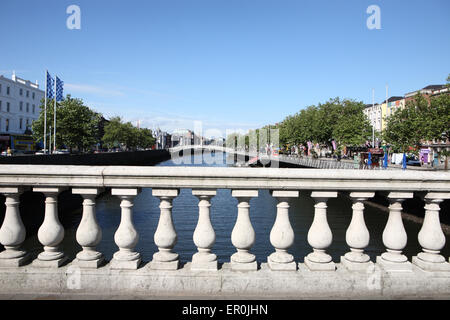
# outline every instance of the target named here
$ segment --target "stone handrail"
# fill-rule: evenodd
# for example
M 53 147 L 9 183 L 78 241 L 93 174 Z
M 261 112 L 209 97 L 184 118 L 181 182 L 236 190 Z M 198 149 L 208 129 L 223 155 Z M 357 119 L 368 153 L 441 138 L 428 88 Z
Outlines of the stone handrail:
M 0 232 L 0 242 L 6 249 L 0 253 L 0 266 L 20 267 L 31 257 L 20 248 L 25 238 L 25 230 L 19 213 L 19 196 L 25 189 L 45 194 L 45 219 L 38 232 L 38 238 L 44 249 L 31 264 L 37 267 L 58 268 L 68 259 L 59 246 L 64 237 L 64 230 L 57 217 L 57 195 L 70 187 L 73 193 L 83 196 L 83 216 L 76 234 L 77 241 L 82 248 L 72 264 L 82 268 L 97 268 L 104 263 L 103 255 L 95 249 L 101 239 L 101 230 L 95 216 L 95 198 L 105 188 L 111 188 L 111 194 L 121 198 L 121 221 L 114 238 L 119 249 L 109 264 L 112 269 L 138 269 L 141 264 L 140 254 L 134 250 L 139 238 L 133 223 L 133 201 L 142 188 L 152 188 L 152 195 L 160 199 L 160 217 L 154 240 L 158 249 L 149 265 L 151 270 L 178 270 L 180 257 L 173 250 L 177 240 L 177 235 L 172 219 L 172 200 L 178 196 L 180 188 L 189 188 L 199 200 L 198 223 L 192 237 L 199 251 L 192 256 L 191 270 L 218 270 L 217 256 L 211 251 L 215 241 L 215 232 L 210 219 L 211 198 L 215 196 L 217 189 L 232 189 L 232 194 L 238 201 L 238 213 L 231 236 L 232 244 L 237 250 L 230 258 L 231 270 L 257 271 L 255 256 L 249 251 L 256 240 L 249 213 L 250 199 L 258 196 L 258 189 L 270 190 L 273 197 L 278 200 L 276 220 L 270 233 L 270 241 L 275 251 L 266 259 L 270 270 L 296 271 L 299 267 L 288 250 L 294 240 L 294 232 L 289 220 L 289 200 L 306 191 L 315 201 L 314 220 L 309 230 L 307 240 L 313 251 L 305 257 L 304 266 L 312 271 L 336 271 L 336 264 L 325 250 L 332 244 L 332 232 L 327 221 L 327 199 L 337 197 L 338 192 L 348 192 L 353 204 L 352 218 L 345 237 L 349 250 L 341 259 L 341 265 L 351 271 L 365 270 L 375 264 L 364 251 L 369 243 L 370 236 L 364 221 L 364 201 L 375 196 L 375 191 L 384 191 L 390 203 L 388 220 L 383 233 L 383 240 L 386 250 L 375 262 L 387 272 L 412 272 L 413 265 L 427 271 L 450 271 L 450 265 L 440 253 L 446 242 L 439 221 L 440 202 L 450 198 L 450 172 L 366 171 L 307 169 L 186 167 L 57 166 L 25 165 L 2 165 L 0 169 L 0 192 L 6 196 L 6 213 Z M 423 250 L 410 262 L 402 252 L 408 241 L 401 217 L 402 201 L 413 197 L 415 193 L 425 200 L 425 218 L 418 239 Z

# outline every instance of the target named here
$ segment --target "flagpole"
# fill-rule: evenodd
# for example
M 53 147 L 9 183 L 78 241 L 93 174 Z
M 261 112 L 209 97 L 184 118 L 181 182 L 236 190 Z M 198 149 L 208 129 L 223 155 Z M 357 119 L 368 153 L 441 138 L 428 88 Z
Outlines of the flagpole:
M 372 139 L 373 137 L 372 144 L 373 149 L 375 146 L 375 128 L 374 130 L 376 119 L 374 119 L 372 127 Z M 372 112 L 374 112 L 374 89 L 372 89 Z M 374 118 L 373 116 L 372 118 Z
M 44 111 L 44 154 L 46 154 L 46 119 L 47 109 L 46 111 L 47 103 L 47 88 L 48 74 L 48 70 L 46 70 L 45 79 L 45 94 Z
M 57 107 L 56 102 L 57 98 L 56 96 L 57 92 L 56 83 L 57 76 L 55 74 L 55 92 L 54 109 L 54 137 L 53 152 L 56 151 L 56 105 Z
M 51 134 L 52 136 L 51 129 L 52 129 L 50 125 L 49 136 L 50 134 L 49 141 L 49 152 L 50 154 L 51 142 L 51 136 L 52 138 Z

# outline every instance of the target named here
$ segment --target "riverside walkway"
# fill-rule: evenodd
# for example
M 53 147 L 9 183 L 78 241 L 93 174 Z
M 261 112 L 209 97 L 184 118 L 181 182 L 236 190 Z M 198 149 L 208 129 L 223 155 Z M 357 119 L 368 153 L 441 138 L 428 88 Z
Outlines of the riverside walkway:
M 81 296 L 126 297 L 256 298 L 290 299 L 313 298 L 366 298 L 379 299 L 402 298 L 450 298 L 450 258 L 439 254 L 446 244 L 439 220 L 440 202 L 450 198 L 450 173 L 440 172 L 259 168 L 93 166 L 3 165 L 0 169 L 0 193 L 5 195 L 6 214 L 0 230 L 0 241 L 5 250 L 0 253 L 0 296 L 17 297 L 23 295 L 73 297 Z M 230 237 L 236 252 L 230 256 L 229 262 L 220 265 L 213 251 L 216 235 L 210 219 L 211 198 L 216 195 L 217 189 L 230 189 L 232 196 L 238 200 L 236 220 Z M 192 235 L 197 251 L 188 263 L 182 264 L 173 248 L 177 242 L 177 231 L 172 219 L 173 201 L 184 187 L 199 199 L 197 225 Z M 134 250 L 140 238 L 133 224 L 133 203 L 143 188 L 151 188 L 153 196 L 160 199 L 160 218 L 153 238 L 157 248 L 151 261 L 142 261 L 140 253 Z M 276 218 L 269 235 L 273 251 L 262 264 L 257 263 L 251 249 L 256 240 L 250 213 L 250 198 L 258 196 L 258 189 L 270 190 L 271 195 L 278 201 Z M 103 254 L 95 249 L 102 237 L 102 231 L 97 222 L 95 212 L 96 196 L 106 188 L 120 199 L 121 220 L 114 237 L 118 249 L 111 261 L 105 261 Z M 45 195 L 45 217 L 37 235 L 43 251 L 34 257 L 21 248 L 26 232 L 20 217 L 19 204 L 20 194 L 28 189 Z M 83 215 L 75 237 L 81 249 L 74 260 L 69 260 L 60 246 L 65 234 L 57 215 L 58 194 L 64 190 L 83 196 Z M 338 196 L 339 191 L 348 194 L 352 201 L 352 219 L 348 227 L 345 240 L 348 252 L 337 261 L 333 261 L 327 250 L 333 242 L 333 235 L 327 221 L 327 200 Z M 288 251 L 296 236 L 289 219 L 289 202 L 301 193 L 310 196 L 314 201 L 314 218 L 306 239 L 311 252 L 297 262 Z M 411 260 L 401 253 L 408 240 L 401 217 L 402 201 L 415 195 L 421 196 L 425 202 L 425 218 L 421 229 L 417 236 L 421 248 Z M 389 200 L 389 217 L 382 234 L 370 234 L 364 222 L 364 201 L 374 197 L 376 192 L 384 192 Z M 364 251 L 373 236 L 382 236 L 386 251 L 372 260 Z

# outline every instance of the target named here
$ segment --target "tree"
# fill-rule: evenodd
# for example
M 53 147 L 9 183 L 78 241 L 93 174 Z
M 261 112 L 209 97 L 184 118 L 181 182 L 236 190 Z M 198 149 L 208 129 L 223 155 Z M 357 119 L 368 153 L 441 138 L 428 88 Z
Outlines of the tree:
M 56 115 L 56 144 L 58 148 L 65 146 L 71 150 L 78 147 L 78 150 L 85 150 L 90 148 L 98 142 L 96 138 L 98 134 L 98 126 L 101 116 L 99 113 L 95 112 L 88 107 L 84 105 L 82 99 L 73 98 L 68 94 L 66 99 L 58 103 Z M 44 101 L 41 101 L 41 111 L 38 119 L 33 122 L 32 126 L 33 136 L 36 141 L 42 141 L 44 136 Z M 50 130 L 52 126 L 52 135 L 53 137 L 54 111 L 54 99 L 47 101 L 47 133 L 49 136 Z
M 147 128 L 140 128 L 142 129 L 134 128 L 137 132 L 137 147 L 142 148 L 149 148 L 153 146 L 155 144 L 156 140 L 153 136 L 151 130 Z
M 133 126 L 131 122 L 124 123 L 120 117 L 114 117 L 110 119 L 109 123 L 105 125 L 104 130 L 104 135 L 102 139 L 105 145 L 109 148 L 119 147 L 123 144 L 127 149 L 148 148 L 154 145 L 155 139 L 152 134 L 151 130 L 146 128 L 139 129 Z
M 343 103 L 343 107 L 338 116 L 336 123 L 333 127 L 332 136 L 340 146 L 356 146 L 363 145 L 367 139 L 371 136 L 372 128 L 369 121 L 363 112 L 364 106 L 361 102 L 357 102 L 349 100 L 345 100 Z
M 279 126 L 280 132 L 280 144 L 305 144 L 309 141 L 315 143 L 326 144 L 330 146 L 333 139 L 341 145 L 350 145 L 354 146 L 363 144 L 371 134 L 371 127 L 369 122 L 363 112 L 364 107 L 363 103 L 347 99 L 342 100 L 337 97 L 317 106 L 311 106 L 301 110 L 293 116 L 287 116 Z
M 411 147 L 418 149 L 424 140 L 440 140 L 444 136 L 449 136 L 450 124 L 450 95 L 444 94 L 435 97 L 431 97 L 429 102 L 421 95 L 417 94 L 413 100 L 409 101 L 403 109 L 397 111 L 387 119 L 387 124 L 383 135 L 384 139 L 396 149 L 402 152 L 407 152 Z

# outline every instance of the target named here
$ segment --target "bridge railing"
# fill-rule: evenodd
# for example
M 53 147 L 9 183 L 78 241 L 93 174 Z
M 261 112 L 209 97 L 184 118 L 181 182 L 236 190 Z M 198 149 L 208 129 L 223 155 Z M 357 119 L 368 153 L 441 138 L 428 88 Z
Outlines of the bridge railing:
M 178 195 L 181 188 L 192 188 L 192 194 L 199 198 L 199 215 L 193 238 L 197 251 L 192 257 L 191 270 L 218 270 L 217 258 L 212 250 L 216 237 L 210 218 L 211 198 L 215 196 L 217 189 L 232 189 L 232 194 L 238 201 L 235 224 L 230 237 L 236 251 L 230 258 L 231 270 L 257 270 L 257 264 L 251 249 L 256 239 L 250 216 L 250 198 L 258 196 L 258 189 L 268 189 L 278 201 L 276 219 L 270 233 L 270 240 L 274 251 L 266 259 L 271 270 L 297 270 L 298 265 L 289 251 L 295 236 L 289 217 L 289 202 L 301 192 L 307 192 L 315 201 L 314 219 L 308 233 L 307 241 L 312 250 L 304 259 L 305 267 L 315 271 L 333 271 L 337 266 L 327 251 L 333 240 L 332 233 L 327 221 L 327 199 L 338 197 L 338 192 L 347 192 L 352 200 L 352 218 L 346 233 L 347 252 L 339 262 L 349 270 L 364 270 L 376 263 L 387 271 L 412 271 L 412 263 L 426 271 L 450 271 L 447 258 L 439 254 L 446 242 L 439 220 L 440 202 L 450 198 L 450 173 L 433 172 L 369 171 L 320 170 L 312 169 L 174 167 L 61 166 L 21 165 L 2 165 L 0 169 L 0 193 L 5 195 L 6 212 L 0 231 L 0 242 L 6 249 L 0 253 L 0 266 L 21 267 L 30 257 L 21 247 L 26 234 L 19 210 L 19 195 L 26 190 L 43 193 L 45 197 L 45 218 L 37 234 L 43 250 L 32 263 L 36 267 L 58 268 L 68 259 L 60 247 L 64 234 L 64 229 L 58 219 L 57 208 L 57 197 L 60 192 L 69 188 L 75 194 L 83 196 L 83 215 L 76 233 L 76 240 L 82 248 L 72 263 L 82 268 L 97 268 L 104 262 L 104 256 L 95 249 L 101 240 L 102 232 L 95 215 L 96 196 L 105 188 L 111 188 L 111 194 L 120 198 L 121 220 L 114 237 L 118 250 L 109 263 L 112 269 L 137 269 L 141 264 L 141 254 L 135 251 L 138 235 L 133 223 L 133 201 L 142 188 L 152 188 L 152 195 L 160 199 L 160 218 L 154 237 L 154 241 L 158 249 L 149 265 L 151 269 L 176 270 L 179 266 L 179 256 L 173 249 L 178 238 L 172 218 L 173 201 Z M 382 236 L 386 251 L 373 262 L 364 251 L 369 243 L 370 235 L 364 220 L 364 201 L 373 197 L 376 191 L 385 191 L 390 202 L 389 217 Z M 413 197 L 415 193 L 422 196 L 425 202 L 425 217 L 418 238 L 422 250 L 410 262 L 402 252 L 408 242 L 401 216 L 403 200 Z

